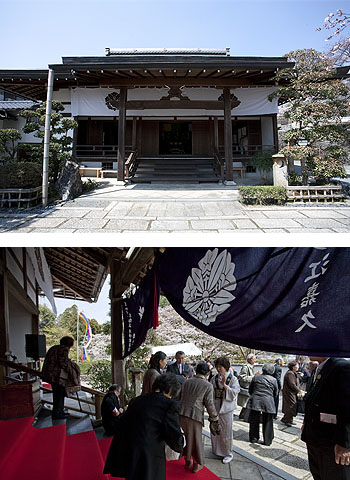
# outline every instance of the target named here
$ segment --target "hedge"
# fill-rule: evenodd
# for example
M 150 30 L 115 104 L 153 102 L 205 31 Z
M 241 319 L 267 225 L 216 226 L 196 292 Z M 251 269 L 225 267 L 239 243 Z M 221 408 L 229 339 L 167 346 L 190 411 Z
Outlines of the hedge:
M 243 186 L 239 188 L 239 199 L 241 203 L 248 205 L 284 205 L 287 201 L 287 197 L 286 188 L 279 186 Z
M 24 188 L 34 188 L 40 186 L 42 182 L 42 174 L 40 165 L 38 163 L 28 162 L 17 162 L 9 162 L 4 165 L 0 166 L 0 189 L 6 189 L 13 188 L 17 189 Z

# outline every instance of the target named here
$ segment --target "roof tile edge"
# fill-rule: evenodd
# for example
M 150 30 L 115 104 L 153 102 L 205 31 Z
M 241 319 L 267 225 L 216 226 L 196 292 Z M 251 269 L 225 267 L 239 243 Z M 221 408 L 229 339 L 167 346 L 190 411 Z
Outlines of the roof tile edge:
M 165 55 L 163 54 L 172 55 L 205 55 L 226 56 L 230 56 L 230 47 L 226 47 L 225 49 L 213 49 L 191 48 L 122 48 L 118 49 L 107 47 L 105 49 L 105 56 L 118 55 Z

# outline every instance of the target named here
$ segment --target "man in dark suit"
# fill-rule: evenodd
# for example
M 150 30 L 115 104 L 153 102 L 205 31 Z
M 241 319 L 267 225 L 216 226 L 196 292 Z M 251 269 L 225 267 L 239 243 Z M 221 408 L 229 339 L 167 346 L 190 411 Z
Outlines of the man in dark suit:
M 167 372 L 174 373 L 175 375 L 179 375 L 185 378 L 191 378 L 193 375 L 193 371 L 191 367 L 186 363 L 185 364 L 184 356 L 184 352 L 182 351 L 177 351 L 175 357 L 175 362 L 167 367 Z
M 305 415 L 301 438 L 307 445 L 310 470 L 315 480 L 350 480 L 350 474 L 350 362 L 344 359 L 321 357 L 310 357 L 310 361 L 319 361 L 313 386 L 305 397 Z
M 184 444 L 184 438 L 179 425 L 178 402 L 174 400 L 179 390 L 179 385 L 175 376 L 168 374 L 158 375 L 153 384 L 152 392 L 132 399 L 125 413 L 118 417 L 119 421 L 116 430 L 105 464 L 104 473 L 109 473 L 113 477 L 120 477 L 129 480 L 166 480 L 165 443 L 178 453 L 182 452 Z
M 282 384 L 281 383 L 282 368 L 283 364 L 283 359 L 278 357 L 275 361 L 275 368 L 274 372 L 272 376 L 277 379 L 278 393 L 276 397 L 275 396 L 276 414 L 274 415 L 274 419 L 277 419 L 279 403 L 279 396 Z
M 114 435 L 117 423 L 117 417 L 123 413 L 123 409 L 120 407 L 119 398 L 122 389 L 121 385 L 113 384 L 109 389 L 102 402 L 101 407 L 102 424 L 107 435 Z

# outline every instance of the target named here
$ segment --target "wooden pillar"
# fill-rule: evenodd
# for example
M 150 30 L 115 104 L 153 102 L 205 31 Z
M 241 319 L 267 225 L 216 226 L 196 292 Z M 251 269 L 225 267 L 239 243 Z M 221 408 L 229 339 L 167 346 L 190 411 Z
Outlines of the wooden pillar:
M 133 117 L 132 122 L 132 149 L 134 152 L 137 148 L 137 117 Z
M 0 358 L 6 358 L 5 354 L 9 349 L 9 312 L 8 289 L 8 282 L 6 268 L 6 248 L 0 248 Z M 5 373 L 4 369 L 0 367 L 0 385 L 3 385 L 5 382 Z
M 140 117 L 138 121 L 137 128 L 137 143 L 138 155 L 142 155 L 142 132 L 143 124 L 142 117 Z
M 218 149 L 219 148 L 219 144 L 218 127 L 218 117 L 215 116 L 214 119 L 214 148 Z
M 78 132 L 78 127 L 75 127 L 73 130 L 73 140 L 72 155 L 75 160 L 76 160 L 77 150 Z M 74 117 L 74 120 L 78 122 L 78 117 Z
M 120 87 L 120 103 L 119 110 L 118 133 L 118 152 L 117 156 L 118 166 L 118 181 L 124 181 L 125 175 L 125 142 L 126 120 L 126 105 L 127 91 L 126 87 Z
M 224 139 L 225 153 L 226 175 L 226 181 L 231 182 L 233 181 L 233 163 L 232 152 L 232 126 L 231 111 L 231 107 L 230 88 L 223 88 L 224 106 Z
M 114 260 L 111 265 L 111 287 L 110 291 L 111 307 L 111 349 L 112 371 L 112 379 L 113 383 L 120 384 L 124 388 L 125 384 L 124 363 L 122 357 L 122 341 L 123 331 L 122 308 L 121 296 L 122 288 L 122 282 L 120 268 L 120 263 Z
M 279 148 L 278 134 L 277 119 L 277 114 L 276 114 L 272 116 L 273 128 L 273 129 L 274 147 L 276 152 L 278 152 Z

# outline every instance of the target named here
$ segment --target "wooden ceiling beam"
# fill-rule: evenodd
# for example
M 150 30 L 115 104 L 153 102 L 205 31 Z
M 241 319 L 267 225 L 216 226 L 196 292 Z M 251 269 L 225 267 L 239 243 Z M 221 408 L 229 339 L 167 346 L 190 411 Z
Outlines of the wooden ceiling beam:
M 78 297 L 83 299 L 85 301 L 92 303 L 91 297 L 90 299 L 86 294 L 82 294 L 82 292 L 78 292 L 78 291 L 75 287 L 71 285 L 69 281 L 64 281 L 52 274 L 53 279 L 57 281 L 60 284 L 69 290 Z
M 244 79 L 239 80 L 235 78 L 230 79 L 224 78 L 203 78 L 181 77 L 173 78 L 175 77 L 167 77 L 163 79 L 154 78 L 154 79 L 116 79 L 110 82 L 100 82 L 100 87 L 111 87 L 115 88 L 124 87 L 129 87 L 131 88 L 139 86 L 162 86 L 166 85 L 171 86 L 202 86 L 229 87 L 233 88 L 237 86 L 247 86 L 254 85 L 252 79 L 248 80 Z

